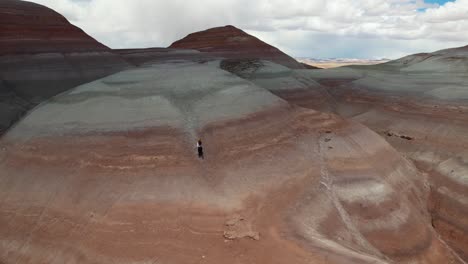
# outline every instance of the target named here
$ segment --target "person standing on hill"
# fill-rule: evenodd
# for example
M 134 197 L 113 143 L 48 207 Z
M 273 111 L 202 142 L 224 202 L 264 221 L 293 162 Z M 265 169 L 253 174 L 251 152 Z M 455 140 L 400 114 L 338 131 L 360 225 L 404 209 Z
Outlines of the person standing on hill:
M 197 143 L 198 157 L 202 159 L 204 159 L 204 156 L 202 142 L 200 138 Z

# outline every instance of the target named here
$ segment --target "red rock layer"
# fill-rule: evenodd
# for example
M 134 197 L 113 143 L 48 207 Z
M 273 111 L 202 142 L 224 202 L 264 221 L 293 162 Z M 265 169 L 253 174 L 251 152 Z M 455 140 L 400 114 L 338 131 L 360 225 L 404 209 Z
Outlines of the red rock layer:
M 109 50 L 109 48 L 96 41 L 79 28 L 69 23 L 63 16 L 49 8 L 29 2 L 13 0 L 1 0 L 0 5 L 0 55 L 8 54 L 29 53 L 60 52 L 95 51 L 102 51 Z
M 288 67 L 293 68 L 303 69 L 304 66 L 289 56 L 278 49 L 260 40 L 233 26 L 227 26 L 214 28 L 190 34 L 184 38 L 173 43 L 169 48 L 189 49 L 193 49 L 205 52 L 214 53 L 223 57 L 232 58 L 252 58 L 269 60 Z

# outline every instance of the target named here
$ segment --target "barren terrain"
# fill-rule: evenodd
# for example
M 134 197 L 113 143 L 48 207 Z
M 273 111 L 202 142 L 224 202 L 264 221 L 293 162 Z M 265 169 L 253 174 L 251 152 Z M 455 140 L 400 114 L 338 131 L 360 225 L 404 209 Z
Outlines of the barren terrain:
M 10 110 L 0 117 L 6 131 L 0 139 L 0 264 L 125 263 L 145 264 L 156 263 L 316 263 L 343 264 L 353 263 L 464 264 L 468 259 L 468 106 L 467 47 L 413 55 L 378 65 L 316 70 L 308 69 L 281 51 L 232 26 L 225 26 L 194 33 L 166 48 L 111 50 L 95 41 L 55 12 L 39 5 L 13 0 L 0 2 L 0 13 L 8 14 L 5 25 L 9 37 L 0 37 L 0 44 L 8 51 L 0 56 L 0 106 Z M 203 140 L 205 159 L 196 157 L 196 141 Z M 55 32 L 51 28 L 60 30 L 49 42 L 44 40 L 47 35 L 30 32 Z M 38 16 L 43 23 L 31 23 Z

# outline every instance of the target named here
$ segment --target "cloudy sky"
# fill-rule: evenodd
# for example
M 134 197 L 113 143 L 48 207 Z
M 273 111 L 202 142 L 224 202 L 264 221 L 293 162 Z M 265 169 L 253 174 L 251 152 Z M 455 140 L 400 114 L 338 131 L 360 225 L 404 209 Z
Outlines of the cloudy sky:
M 230 24 L 238 27 L 281 49 L 291 55 L 297 57 L 330 58 L 334 57 L 359 58 L 396 58 L 412 53 L 432 51 L 445 48 L 468 45 L 468 0 L 273 0 L 79 0 L 31 0 L 54 9 L 101 42 L 113 48 L 164 47 L 194 31 Z

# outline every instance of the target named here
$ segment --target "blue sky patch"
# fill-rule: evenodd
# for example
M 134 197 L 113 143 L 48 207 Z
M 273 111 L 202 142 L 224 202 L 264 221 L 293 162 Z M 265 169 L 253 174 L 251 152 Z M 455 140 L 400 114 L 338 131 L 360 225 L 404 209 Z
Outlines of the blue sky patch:
M 425 0 L 423 1 L 427 4 L 437 4 L 441 6 L 448 2 L 454 2 L 454 0 Z M 424 8 L 418 8 L 417 11 L 420 12 L 425 12 L 427 9 L 427 7 L 422 7 Z
M 431 4 L 437 4 L 442 5 L 448 2 L 453 2 L 453 0 L 426 0 L 423 2 Z

